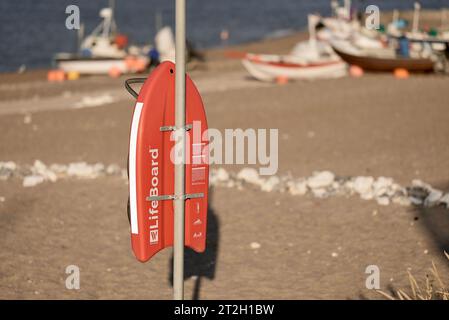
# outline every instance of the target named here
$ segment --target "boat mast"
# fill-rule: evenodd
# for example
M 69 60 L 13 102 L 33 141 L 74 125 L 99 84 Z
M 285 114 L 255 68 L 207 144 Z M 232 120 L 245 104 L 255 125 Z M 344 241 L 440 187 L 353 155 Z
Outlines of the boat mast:
M 419 23 L 419 17 L 421 6 L 419 3 L 420 2 L 415 2 L 414 5 L 413 26 L 412 29 L 412 33 L 414 34 L 418 33 Z
M 308 22 L 309 40 L 309 44 L 312 46 L 316 46 L 316 34 L 317 16 L 310 14 L 308 16 Z
M 399 18 L 399 13 L 398 9 L 395 9 L 393 10 L 392 23 L 396 24 Z

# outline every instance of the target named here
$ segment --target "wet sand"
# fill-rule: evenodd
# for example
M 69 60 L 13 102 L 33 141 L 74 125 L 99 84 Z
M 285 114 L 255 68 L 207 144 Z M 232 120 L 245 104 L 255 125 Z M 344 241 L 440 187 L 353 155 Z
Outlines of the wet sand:
M 366 266 L 379 265 L 382 290 L 408 289 L 407 270 L 411 271 L 421 282 L 434 260 L 443 279 L 449 284 L 449 264 L 442 251 L 449 251 L 449 210 L 442 208 L 403 207 L 395 204 L 380 206 L 374 201 L 364 201 L 355 196 L 323 199 L 272 192 L 266 193 L 248 187 L 243 189 L 216 187 L 211 191 L 208 250 L 201 256 L 189 254 L 186 259 L 186 274 L 199 273 L 200 277 L 186 279 L 186 298 L 223 299 L 381 299 L 380 295 L 365 288 Z M 341 176 L 389 176 L 404 185 L 410 185 L 412 179 L 420 179 L 449 193 L 449 108 L 449 77 L 434 75 L 413 75 L 407 80 L 397 80 L 390 74 L 368 74 L 361 78 L 294 82 L 284 85 L 260 83 L 250 78 L 238 60 L 225 59 L 222 48 L 208 51 L 209 62 L 192 70 L 191 74 L 203 96 L 210 128 L 279 128 L 279 175 L 307 176 L 318 170 L 330 170 Z M 85 298 L 112 299 L 170 299 L 172 294 L 169 278 L 171 249 L 165 250 L 148 263 L 142 264 L 135 260 L 130 247 L 129 226 L 126 215 L 127 185 L 121 177 L 101 177 L 93 180 L 69 179 L 47 182 L 31 188 L 24 188 L 18 178 L 0 181 L 0 233 L 0 276 L 0 298 L 39 299 Z M 46 82 L 44 70 L 20 75 L 0 75 L 0 161 L 13 161 L 22 165 L 32 164 L 37 158 L 48 164 L 80 161 L 116 164 L 125 169 L 133 100 L 125 91 L 122 78 L 91 77 L 57 84 Z M 286 38 L 239 46 L 233 51 L 286 52 L 305 34 L 296 34 Z M 71 263 L 81 268 L 81 290 L 65 289 L 65 267 Z M 97 106 L 80 108 L 87 95 L 93 99 L 107 96 L 110 102 Z M 243 166 L 225 166 L 229 171 L 236 172 Z M 252 241 L 260 244 L 260 249 L 251 249 Z M 31 122 L 24 121 L 31 114 Z

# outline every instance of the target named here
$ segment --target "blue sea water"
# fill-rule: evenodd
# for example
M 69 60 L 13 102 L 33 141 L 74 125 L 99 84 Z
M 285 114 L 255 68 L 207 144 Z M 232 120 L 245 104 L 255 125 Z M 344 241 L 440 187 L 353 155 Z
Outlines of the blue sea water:
M 87 34 L 101 21 L 98 15 L 100 9 L 108 5 L 108 0 L 0 0 L 0 72 L 17 70 L 23 63 L 28 68 L 40 68 L 50 66 L 54 53 L 64 51 L 74 51 L 76 47 L 76 31 L 66 29 L 65 22 L 67 15 L 64 11 L 68 5 L 73 4 L 80 6 L 81 20 L 85 25 Z M 230 37 L 227 44 L 241 43 L 263 38 L 268 34 L 273 34 L 282 30 L 300 30 L 306 26 L 308 13 L 315 12 L 325 15 L 330 15 L 330 0 L 187 0 L 187 36 L 198 48 L 205 48 L 220 45 L 220 32 L 224 29 L 229 30 Z M 131 42 L 136 44 L 153 43 L 156 27 L 156 15 L 160 14 L 164 25 L 174 26 L 174 10 L 175 0 L 116 0 L 116 20 L 120 31 L 128 35 Z M 381 10 L 412 9 L 414 0 L 355 0 L 354 6 L 362 8 L 370 4 L 378 5 Z M 424 8 L 434 9 L 449 6 L 449 0 L 424 0 L 420 2 Z

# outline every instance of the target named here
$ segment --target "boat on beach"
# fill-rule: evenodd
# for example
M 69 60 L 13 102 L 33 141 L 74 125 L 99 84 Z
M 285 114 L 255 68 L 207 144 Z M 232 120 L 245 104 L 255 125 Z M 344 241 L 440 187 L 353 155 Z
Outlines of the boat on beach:
M 112 71 L 119 74 L 131 72 L 142 71 L 149 64 L 150 60 L 147 54 L 149 48 L 128 47 L 128 38 L 124 35 L 118 33 L 114 17 L 114 11 L 112 3 L 110 7 L 104 8 L 100 11 L 100 16 L 103 20 L 88 37 L 83 38 L 83 26 L 80 30 L 78 37 L 78 51 L 75 53 L 59 53 L 55 55 L 54 60 L 57 67 L 67 73 L 72 72 L 76 72 L 80 74 L 107 74 Z
M 293 56 L 265 55 L 251 54 L 247 54 L 245 59 L 241 61 L 250 74 L 255 78 L 262 81 L 274 81 L 281 78 L 292 79 L 312 79 L 335 78 L 342 77 L 347 74 L 347 65 L 339 59 L 323 59 L 320 61 L 309 61 Z
M 290 54 L 284 55 L 255 54 L 251 53 L 246 54 L 242 60 L 242 63 L 249 73 L 255 78 L 262 81 L 274 81 L 281 78 L 286 80 L 307 79 L 334 78 L 342 77 L 347 74 L 347 65 L 332 50 L 328 43 L 316 39 L 316 26 L 319 21 L 319 17 L 315 15 L 309 15 L 309 40 L 298 43 L 293 49 Z
M 435 61 L 433 60 L 431 55 L 422 56 L 415 54 L 408 57 L 400 56 L 397 54 L 394 48 L 387 48 L 375 50 L 365 50 L 358 48 L 346 40 L 336 40 L 331 42 L 333 50 L 345 61 L 349 64 L 358 66 L 364 70 L 373 71 L 393 71 L 396 69 L 405 69 L 411 72 L 429 72 L 434 70 Z

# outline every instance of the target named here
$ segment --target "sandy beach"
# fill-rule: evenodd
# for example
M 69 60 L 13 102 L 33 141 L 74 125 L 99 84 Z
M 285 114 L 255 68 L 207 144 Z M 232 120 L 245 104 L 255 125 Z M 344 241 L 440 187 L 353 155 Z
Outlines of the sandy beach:
M 211 189 L 207 250 L 203 255 L 188 253 L 186 257 L 186 298 L 207 299 L 384 299 L 381 295 L 365 287 L 367 265 L 379 265 L 381 290 L 390 293 L 402 288 L 409 293 L 408 270 L 423 284 L 433 260 L 443 281 L 449 284 L 449 262 L 444 255 L 444 250 L 449 251 L 449 209 L 443 207 L 403 206 L 393 203 L 383 206 L 372 200 L 363 200 L 358 196 L 334 196 L 322 199 L 310 195 L 294 196 L 286 192 L 265 192 L 246 185 L 242 189 L 217 186 Z M 391 177 L 402 186 L 410 186 L 413 179 L 419 179 L 445 192 L 449 192 L 449 89 L 449 77 L 440 75 L 412 75 L 409 79 L 398 80 L 391 74 L 366 74 L 361 78 L 291 82 L 287 84 L 262 83 L 250 78 L 238 59 L 226 59 L 226 51 L 283 53 L 307 35 L 300 33 L 280 39 L 272 39 L 231 48 L 210 50 L 206 53 L 207 63 L 193 67 L 190 73 L 203 98 L 210 127 L 222 130 L 226 128 L 279 128 L 279 176 L 308 177 L 315 171 L 330 170 L 340 177 L 355 176 Z M 12 177 L 0 182 L 0 247 L 0 299 L 171 299 L 170 271 L 171 249 L 165 250 L 145 265 L 136 261 L 131 250 L 126 207 L 128 188 L 126 179 L 119 174 L 100 176 L 92 179 L 66 178 L 25 188 L 21 178 Z M 126 170 L 130 123 L 134 103 L 122 84 L 125 78 L 91 77 L 60 83 L 47 83 L 45 71 L 31 71 L 24 74 L 0 74 L 0 161 L 12 161 L 21 166 L 31 166 L 37 159 L 48 165 L 78 162 L 113 164 Z M 81 290 L 67 290 L 65 286 L 65 267 L 72 264 L 79 266 L 81 271 Z M 236 173 L 245 166 L 222 166 L 231 173 Z

